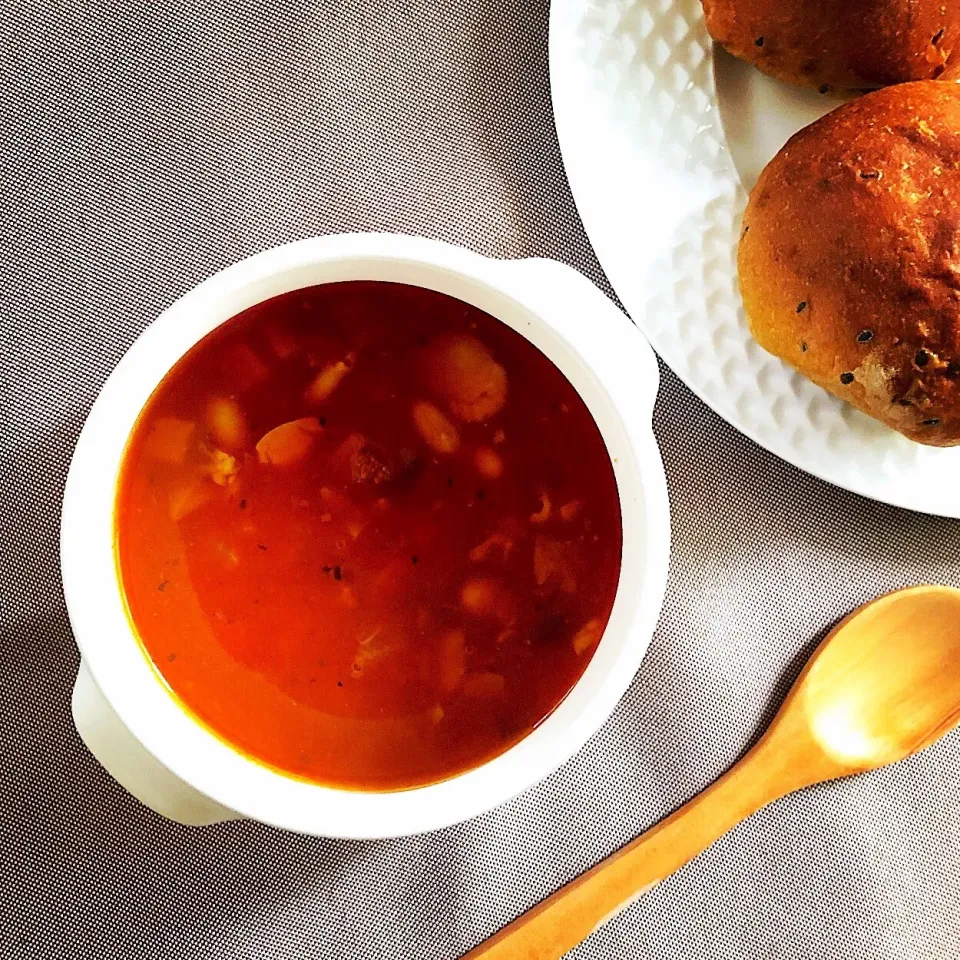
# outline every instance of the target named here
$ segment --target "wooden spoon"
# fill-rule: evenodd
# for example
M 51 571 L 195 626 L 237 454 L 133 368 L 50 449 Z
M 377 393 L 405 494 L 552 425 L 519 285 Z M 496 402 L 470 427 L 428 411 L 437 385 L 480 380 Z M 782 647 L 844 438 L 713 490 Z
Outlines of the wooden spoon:
M 766 805 L 805 786 L 885 766 L 923 750 L 960 722 L 960 590 L 939 586 L 920 586 L 886 595 L 858 609 L 835 627 L 813 654 L 764 736 L 733 768 L 685 806 L 526 913 L 465 956 L 465 960 L 556 960 L 658 883 L 690 861 L 737 824 Z

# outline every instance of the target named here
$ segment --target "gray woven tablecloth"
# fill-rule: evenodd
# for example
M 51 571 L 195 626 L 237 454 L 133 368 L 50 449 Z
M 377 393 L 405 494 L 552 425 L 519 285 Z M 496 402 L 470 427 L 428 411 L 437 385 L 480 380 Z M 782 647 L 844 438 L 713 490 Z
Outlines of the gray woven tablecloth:
M 906 513 L 833 489 L 776 460 L 723 424 L 667 372 L 655 416 L 673 502 L 674 562 L 662 620 L 644 665 L 612 719 L 572 762 L 518 800 L 468 824 L 416 839 L 366 843 L 303 838 L 245 821 L 197 831 L 167 823 L 129 798 L 88 755 L 71 727 L 69 699 L 77 662 L 59 583 L 57 540 L 59 500 L 72 445 L 100 384 L 136 334 L 167 304 L 207 274 L 247 254 L 292 238 L 333 231 L 379 229 L 426 234 L 501 256 L 547 255 L 568 262 L 605 284 L 568 194 L 552 123 L 546 55 L 546 0 L 257 0 L 3 0 L 0 10 L 0 284 L 0 865 L 0 939 L 5 957 L 129 960 L 312 960 L 316 958 L 452 958 L 683 802 L 733 762 L 766 720 L 816 638 L 847 609 L 882 591 L 924 579 L 960 584 L 960 524 Z M 575 951 L 576 958 L 960 958 L 960 736 L 954 734 L 921 756 L 884 772 L 813 789 L 766 809 Z

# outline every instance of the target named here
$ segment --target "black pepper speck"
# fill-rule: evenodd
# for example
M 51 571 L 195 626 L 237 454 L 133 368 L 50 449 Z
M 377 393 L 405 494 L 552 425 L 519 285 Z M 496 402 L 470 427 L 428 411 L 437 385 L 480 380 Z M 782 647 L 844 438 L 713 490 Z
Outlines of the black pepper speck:
M 922 426 L 935 426 L 940 425 L 941 421 L 939 418 L 930 418 L 922 421 Z
M 869 330 L 864 330 L 859 333 L 857 338 L 858 342 L 863 343 L 870 342 L 874 337 L 873 331 Z
M 759 47 L 763 47 L 765 38 L 762 35 L 755 40 L 755 44 L 759 49 Z
M 845 372 L 840 375 L 840 382 L 845 385 L 850 385 L 855 379 L 855 375 L 851 372 Z
M 808 305 L 807 301 L 801 301 L 798 305 L 796 309 L 796 313 L 800 313 L 804 311 Z
M 919 367 L 925 367 L 929 360 L 929 355 L 926 351 L 921 349 L 915 355 L 915 364 Z

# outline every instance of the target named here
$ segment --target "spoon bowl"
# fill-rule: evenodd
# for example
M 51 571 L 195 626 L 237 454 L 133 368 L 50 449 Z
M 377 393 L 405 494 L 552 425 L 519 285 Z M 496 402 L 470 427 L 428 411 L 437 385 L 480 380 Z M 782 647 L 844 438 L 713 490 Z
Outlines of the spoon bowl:
M 896 592 L 869 603 L 841 622 L 822 643 L 799 678 L 781 713 L 797 709 L 826 760 L 837 763 L 837 775 L 864 771 L 898 761 L 933 743 L 960 721 L 960 590 L 936 586 L 924 586 Z
M 733 827 L 764 806 L 803 787 L 892 764 L 927 747 L 960 723 L 960 590 L 942 586 L 919 586 L 889 594 L 861 607 L 838 624 L 813 653 L 765 734 L 726 774 L 675 813 L 523 915 L 466 956 L 463 960 L 557 960 L 658 882 L 678 870 Z

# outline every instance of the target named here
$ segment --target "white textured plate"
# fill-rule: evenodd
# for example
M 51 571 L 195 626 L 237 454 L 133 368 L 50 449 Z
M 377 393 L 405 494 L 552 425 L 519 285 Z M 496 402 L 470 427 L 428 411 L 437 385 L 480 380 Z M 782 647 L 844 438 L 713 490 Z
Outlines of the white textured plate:
M 891 504 L 940 515 L 960 518 L 960 448 L 938 449 L 916 445 L 826 393 L 760 348 L 750 337 L 737 287 L 736 249 L 747 192 L 759 172 L 788 136 L 839 102 L 812 92 L 793 90 L 714 50 L 703 23 L 700 0 L 554 0 L 551 10 L 550 67 L 557 129 L 571 188 L 590 240 L 621 301 L 662 357 L 697 394 L 730 423 L 778 456 L 834 484 Z

